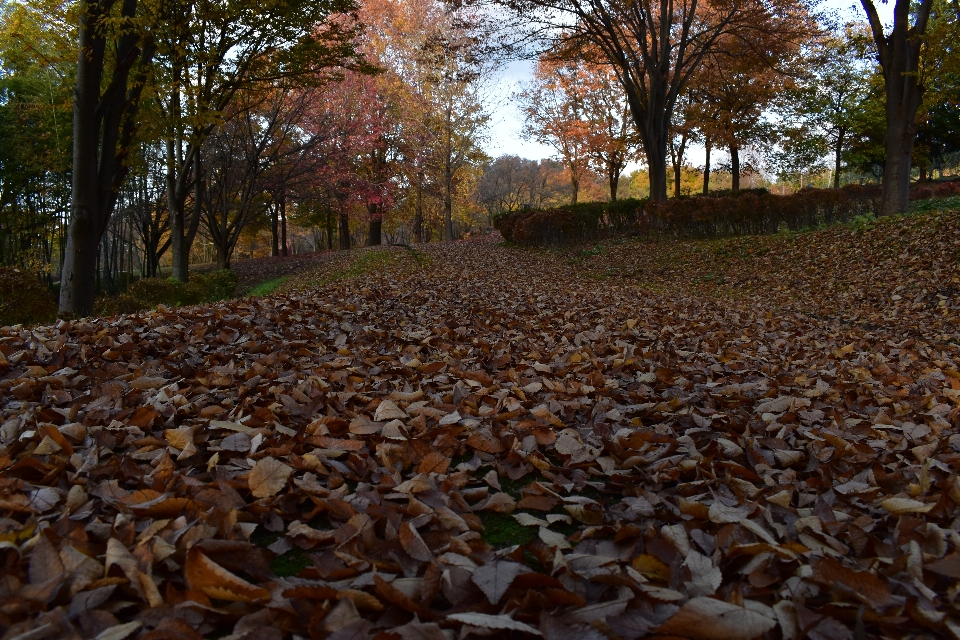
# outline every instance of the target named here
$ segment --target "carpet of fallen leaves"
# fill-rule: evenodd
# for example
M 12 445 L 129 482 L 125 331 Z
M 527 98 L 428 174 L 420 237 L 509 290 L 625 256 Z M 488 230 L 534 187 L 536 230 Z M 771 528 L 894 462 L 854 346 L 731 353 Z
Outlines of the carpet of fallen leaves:
M 960 347 L 946 340 L 903 336 L 896 322 L 878 326 L 778 307 L 780 302 L 685 294 L 655 294 L 627 280 L 583 278 L 590 271 L 559 256 L 474 242 L 419 247 L 426 258 L 399 248 L 390 269 L 280 295 L 115 318 L 0 330 L 0 638 L 228 638 L 437 639 L 469 637 L 769 639 L 960 638 L 960 406 Z M 790 274 L 801 268 L 776 262 L 768 268 Z M 844 270 L 872 273 L 855 258 Z
M 774 309 L 788 308 L 821 318 L 832 318 L 868 326 L 884 326 L 902 336 L 948 341 L 960 334 L 960 210 L 879 219 L 866 225 L 839 226 L 816 232 L 686 242 L 611 242 L 570 252 L 568 258 L 582 273 L 595 278 L 630 281 L 663 294 L 723 296 Z
M 238 292 L 242 294 L 248 292 L 257 285 L 269 280 L 300 273 L 319 263 L 337 259 L 338 252 L 330 251 L 320 251 L 316 252 L 297 254 L 284 257 L 269 257 L 234 260 L 230 266 L 238 278 Z

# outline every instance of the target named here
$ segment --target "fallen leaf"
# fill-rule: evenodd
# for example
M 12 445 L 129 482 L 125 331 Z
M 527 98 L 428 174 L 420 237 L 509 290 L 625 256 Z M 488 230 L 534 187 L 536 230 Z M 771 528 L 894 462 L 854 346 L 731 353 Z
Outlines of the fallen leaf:
M 258 461 L 249 474 L 248 484 L 253 495 L 258 498 L 266 498 L 275 495 L 285 487 L 288 479 L 293 471 L 291 467 L 271 457 L 265 457 Z

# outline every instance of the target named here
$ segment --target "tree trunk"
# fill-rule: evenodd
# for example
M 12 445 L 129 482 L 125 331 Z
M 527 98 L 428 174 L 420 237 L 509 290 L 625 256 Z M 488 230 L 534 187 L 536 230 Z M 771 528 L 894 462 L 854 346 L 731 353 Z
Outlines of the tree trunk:
M 889 36 L 885 36 L 883 26 L 872 0 L 861 0 L 870 23 L 884 77 L 885 91 L 886 132 L 884 140 L 885 152 L 885 164 L 882 182 L 880 213 L 886 215 L 906 212 L 908 208 L 912 149 L 916 136 L 915 117 L 922 100 L 924 88 L 919 82 L 919 59 L 924 36 L 932 5 L 932 0 L 923 0 L 912 6 L 910 0 L 897 0 L 894 10 L 893 27 Z M 915 24 L 911 29 L 910 20 L 911 13 L 915 14 Z
M 666 139 L 666 132 L 648 131 L 646 138 L 643 142 L 648 164 L 648 168 L 650 191 L 649 197 L 651 202 L 665 202 L 667 198 L 667 169 L 668 157 Z
M 334 228 L 332 212 L 331 208 L 326 208 L 326 246 L 327 250 L 333 250 L 333 238 Z
M 276 257 L 280 255 L 279 209 L 279 201 L 275 201 L 270 208 L 271 220 L 271 256 Z
M 838 137 L 835 149 L 833 187 L 835 189 L 840 189 L 840 182 L 841 164 L 843 143 L 845 135 L 845 132 L 841 130 L 838 134 Z
M 578 198 L 580 182 L 580 177 L 573 162 L 568 164 L 571 175 L 570 179 L 571 189 L 571 205 L 576 205 L 578 202 Z
M 675 139 L 671 134 L 668 146 L 674 174 L 674 197 L 677 198 L 681 197 L 682 168 L 685 155 L 685 149 L 687 142 L 687 136 L 685 133 L 681 135 L 679 143 L 675 143 Z
M 136 115 L 147 67 L 151 64 L 155 48 L 151 40 L 141 41 L 140 34 L 131 29 L 119 37 L 112 52 L 115 62 L 107 85 L 110 90 L 102 96 L 107 41 L 101 29 L 113 3 L 94 0 L 80 2 L 79 49 L 74 97 L 71 214 L 64 251 L 59 304 L 59 310 L 77 316 L 92 314 L 96 291 L 98 247 L 116 204 L 117 193 L 128 172 L 126 160 L 136 128 Z M 121 15 L 132 20 L 137 12 L 137 0 L 123 0 Z M 131 67 L 139 65 L 134 82 L 127 88 Z
M 610 202 L 616 202 L 618 192 L 619 180 L 623 165 L 611 163 L 608 166 L 608 175 L 610 194 Z
M 350 250 L 350 244 L 349 215 L 345 212 L 340 214 L 339 219 L 339 227 L 338 231 L 339 241 L 339 250 Z
M 288 257 L 289 251 L 287 241 L 287 228 L 286 205 L 286 201 L 285 192 L 281 192 L 279 207 L 280 217 L 280 231 L 282 246 L 282 251 L 281 253 L 283 257 Z
M 193 169 L 194 178 L 192 182 L 193 190 L 193 213 L 189 217 L 186 212 L 186 198 L 190 188 L 176 177 L 174 165 L 168 165 L 167 184 L 167 199 L 171 217 L 172 278 L 182 282 L 187 282 L 189 278 L 189 262 L 190 252 L 198 230 L 202 209 L 203 189 L 201 159 L 198 149 L 193 156 L 192 161 L 185 163 L 184 173 Z M 173 141 L 168 141 L 168 161 L 173 158 Z
M 382 214 L 381 207 L 376 204 L 367 205 L 370 216 L 370 220 L 368 232 L 368 246 L 378 246 L 382 244 Z
M 450 193 L 451 189 L 448 188 L 444 196 L 445 235 L 445 240 L 449 242 L 453 241 L 452 212 L 452 194 Z
M 231 248 L 227 242 L 217 244 L 217 270 L 229 269 L 230 265 L 230 254 L 232 253 Z
M 414 221 L 414 235 L 418 243 L 423 243 L 424 239 L 423 226 L 422 179 L 422 175 L 421 175 L 417 185 L 417 194 L 416 207 Z
M 711 156 L 712 146 L 711 142 L 708 138 L 705 144 L 705 162 L 703 176 L 703 195 L 709 195 L 709 187 L 711 168 L 710 161 L 711 163 Z
M 736 194 L 740 189 L 740 162 L 739 149 L 736 144 L 731 144 L 730 147 L 732 181 L 731 191 Z

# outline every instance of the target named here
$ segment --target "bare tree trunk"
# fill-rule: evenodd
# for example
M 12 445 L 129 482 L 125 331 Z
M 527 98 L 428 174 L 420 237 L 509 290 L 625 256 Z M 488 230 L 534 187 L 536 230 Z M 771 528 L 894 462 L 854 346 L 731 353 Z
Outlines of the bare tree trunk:
M 113 3 L 105 0 L 83 0 L 80 4 L 79 50 L 74 98 L 71 218 L 67 234 L 61 280 L 59 311 L 81 316 L 92 314 L 96 290 L 98 248 L 116 204 L 117 192 L 128 172 L 125 162 L 136 127 L 136 116 L 147 67 L 151 64 L 155 47 L 150 39 L 140 43 L 140 34 L 132 30 L 119 37 L 114 51 L 115 61 L 109 84 L 111 90 L 102 95 L 107 39 L 101 29 Z M 137 14 L 137 0 L 123 0 L 121 15 L 131 20 Z M 127 86 L 131 69 L 135 64 L 139 65 L 135 80 Z
M 422 179 L 423 177 L 421 173 L 420 179 L 417 184 L 417 194 L 416 207 L 414 221 L 414 234 L 418 243 L 424 243 L 423 213 L 423 209 L 422 194 L 423 196 Z
M 333 236 L 334 228 L 332 210 L 328 207 L 326 211 L 326 246 L 327 250 L 333 250 Z
M 622 169 L 622 165 L 612 163 L 608 165 L 608 176 L 610 195 L 610 202 L 616 202 L 618 193 L 619 180 Z
M 271 239 L 272 243 L 271 250 L 271 256 L 276 257 L 280 255 L 279 224 L 279 202 L 275 200 L 271 207 L 270 205 L 271 223 Z
M 339 217 L 339 227 L 338 231 L 339 241 L 339 250 L 350 250 L 350 244 L 349 215 L 345 212 L 342 212 Z
M 230 247 L 229 243 L 217 243 L 217 270 L 229 269 L 230 265 L 230 256 L 232 247 Z
M 667 181 L 666 168 L 667 163 L 666 140 L 661 135 L 658 140 L 645 141 L 644 145 L 648 162 L 648 169 L 650 188 L 650 202 L 665 202 L 667 198 Z
M 177 179 L 174 170 L 168 168 L 167 185 L 167 197 L 171 218 L 172 277 L 182 282 L 187 282 L 189 278 L 189 260 L 190 252 L 198 230 L 202 211 L 203 189 L 201 158 L 198 148 L 191 162 L 186 163 L 185 171 L 193 170 L 193 215 L 187 216 L 186 199 L 190 187 L 181 180 Z M 173 141 L 168 141 L 168 157 L 176 161 L 173 155 Z
M 445 233 L 445 240 L 449 242 L 453 241 L 452 212 L 452 196 L 448 188 L 444 197 Z
M 711 169 L 711 159 L 712 143 L 708 137 L 705 144 L 705 162 L 703 176 L 703 195 L 709 195 L 709 188 Z
M 571 173 L 570 181 L 571 185 L 571 205 L 576 205 L 578 202 L 578 198 L 580 183 L 580 177 L 575 164 L 571 162 L 567 165 Z
M 843 143 L 845 137 L 845 133 L 842 129 L 838 134 L 837 142 L 835 148 L 833 187 L 835 189 L 840 189 L 840 178 Z
M 281 256 L 285 257 L 288 256 L 287 233 L 286 202 L 285 190 L 281 192 L 279 205 L 280 221 L 280 225 L 282 248 Z
M 738 146 L 735 143 L 730 145 L 731 166 L 732 180 L 732 192 L 735 193 L 739 192 L 740 188 L 740 159 Z
M 370 220 L 368 234 L 368 246 L 378 246 L 382 244 L 382 215 L 381 207 L 375 204 L 367 205 L 370 216 Z
M 881 194 L 881 214 L 886 215 L 906 212 L 908 208 L 912 149 L 916 137 L 915 118 L 923 96 L 924 88 L 919 82 L 919 59 L 924 36 L 932 5 L 932 0 L 921 0 L 913 6 L 909 0 L 897 0 L 894 10 L 893 28 L 889 36 L 885 36 L 883 25 L 872 0 L 860 0 L 869 20 L 883 73 L 886 97 L 885 104 L 887 128 L 884 141 L 886 155 Z M 910 22 L 911 12 L 916 18 L 912 28 Z

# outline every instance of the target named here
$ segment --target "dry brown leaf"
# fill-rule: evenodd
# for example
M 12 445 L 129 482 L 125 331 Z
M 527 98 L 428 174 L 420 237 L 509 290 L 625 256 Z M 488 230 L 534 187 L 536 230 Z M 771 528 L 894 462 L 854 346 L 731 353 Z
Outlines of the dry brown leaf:
M 293 471 L 291 467 L 272 457 L 265 457 L 257 462 L 250 472 L 248 480 L 249 487 L 253 495 L 258 498 L 267 498 L 275 495 L 285 487 L 288 479 Z
M 261 602 L 270 598 L 270 591 L 252 584 L 228 571 L 211 560 L 195 546 L 188 551 L 184 571 L 185 577 L 190 589 L 203 593 L 211 598 L 228 601 L 241 602 Z

